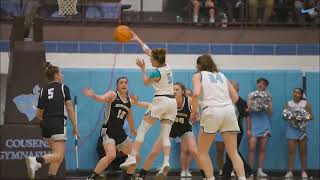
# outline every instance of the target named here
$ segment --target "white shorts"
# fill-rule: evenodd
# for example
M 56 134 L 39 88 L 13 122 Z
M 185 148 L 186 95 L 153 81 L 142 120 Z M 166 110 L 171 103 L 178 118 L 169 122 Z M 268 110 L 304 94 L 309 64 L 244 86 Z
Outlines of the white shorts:
M 173 121 L 173 123 L 175 119 L 177 114 L 177 106 L 176 99 L 163 96 L 159 96 L 161 97 L 154 97 L 148 109 L 145 114 L 146 115 L 156 119 L 163 120 L 167 119 Z
M 201 114 L 200 119 L 200 125 L 205 133 L 209 133 L 209 134 L 218 132 L 222 133 L 229 132 L 234 132 L 238 133 L 240 130 L 238 125 L 237 118 L 235 113 L 235 109 L 233 105 L 226 105 L 228 106 L 216 107 L 208 107 L 204 108 Z

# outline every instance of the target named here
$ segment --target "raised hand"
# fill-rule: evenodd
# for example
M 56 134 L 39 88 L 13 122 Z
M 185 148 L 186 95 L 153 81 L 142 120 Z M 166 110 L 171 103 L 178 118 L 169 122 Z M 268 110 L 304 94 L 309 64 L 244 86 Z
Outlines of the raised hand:
M 136 63 L 136 65 L 142 69 L 143 71 L 145 68 L 145 63 L 143 59 L 141 59 L 137 58 Z
M 85 96 L 92 97 L 96 94 L 95 93 L 91 88 L 84 88 L 82 91 Z

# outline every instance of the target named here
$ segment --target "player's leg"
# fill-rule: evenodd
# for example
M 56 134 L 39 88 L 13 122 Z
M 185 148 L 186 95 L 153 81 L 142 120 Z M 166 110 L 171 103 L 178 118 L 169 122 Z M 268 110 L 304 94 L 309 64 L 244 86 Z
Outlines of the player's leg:
M 237 133 L 228 133 L 226 132 L 222 134 L 223 136 L 226 149 L 227 153 L 231 160 L 233 165 L 233 169 L 235 170 L 238 177 L 238 179 L 246 179 L 245 176 L 244 166 L 241 158 L 239 155 L 237 148 Z
M 127 155 L 129 155 L 131 153 L 133 146 L 133 144 L 130 138 L 128 136 L 122 143 L 116 146 L 117 149 Z M 124 180 L 131 180 L 136 169 L 136 167 L 134 166 L 130 166 L 132 167 L 128 167 L 128 168 L 124 175 Z M 137 154 L 136 159 L 137 163 L 139 163 L 141 158 L 139 154 Z
M 198 148 L 200 164 L 201 169 L 203 170 L 208 180 L 209 178 L 214 179 L 213 168 L 211 160 L 208 152 L 215 137 L 215 133 L 211 134 L 205 133 L 203 130 L 203 128 L 200 128 L 198 136 Z
M 48 180 L 51 176 L 53 179 L 56 175 L 62 161 L 63 161 L 65 153 L 65 142 L 67 141 L 61 140 L 59 141 L 53 141 L 51 145 L 52 149 L 52 151 L 55 157 L 53 157 L 49 155 L 46 158 L 46 154 L 44 157 L 45 161 L 51 161 L 50 166 L 49 164 L 48 176 Z
M 99 175 L 106 169 L 111 162 L 115 159 L 116 155 L 116 150 L 115 143 L 113 139 L 104 139 L 103 145 L 105 152 L 106 155 L 101 159 L 100 160 L 91 174 L 87 179 L 88 180 L 94 180 L 98 179 Z
M 156 121 L 155 118 L 145 115 L 144 118 L 140 124 L 138 130 L 136 139 L 133 145 L 132 151 L 131 152 L 125 162 L 120 165 L 120 169 L 121 168 L 125 170 L 130 166 L 136 164 L 136 156 L 139 154 L 141 146 L 142 145 L 144 141 L 145 135 L 155 122 Z
M 160 123 L 160 136 L 162 143 L 162 147 L 164 154 L 164 159 L 162 167 L 161 167 L 156 176 L 156 178 L 161 178 L 164 176 L 166 176 L 170 168 L 170 164 L 169 162 L 171 146 L 170 139 L 170 133 L 173 122 L 172 120 L 166 119 L 162 119 Z
M 140 170 L 139 175 L 140 178 L 145 179 L 145 177 L 147 173 L 150 169 L 151 168 L 154 161 L 160 153 L 162 149 L 162 144 L 160 136 L 156 141 L 152 148 L 151 152 L 148 155 L 145 161 L 142 169 Z
M 192 158 L 194 158 L 198 166 L 200 167 L 200 162 L 199 153 L 198 151 L 196 141 L 193 132 L 190 131 L 185 133 L 182 138 L 182 143 L 184 143 L 187 150 L 187 158 L 185 164 L 186 162 L 187 174 L 186 172 L 187 177 L 191 177 L 192 176 L 189 170 L 191 163 Z

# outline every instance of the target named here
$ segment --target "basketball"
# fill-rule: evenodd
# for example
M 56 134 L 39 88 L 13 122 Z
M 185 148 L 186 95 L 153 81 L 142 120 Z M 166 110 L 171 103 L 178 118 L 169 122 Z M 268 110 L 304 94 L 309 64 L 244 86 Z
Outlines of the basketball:
M 114 32 L 114 39 L 118 42 L 124 43 L 130 41 L 132 38 L 133 37 L 130 29 L 128 26 L 121 25 L 117 27 Z

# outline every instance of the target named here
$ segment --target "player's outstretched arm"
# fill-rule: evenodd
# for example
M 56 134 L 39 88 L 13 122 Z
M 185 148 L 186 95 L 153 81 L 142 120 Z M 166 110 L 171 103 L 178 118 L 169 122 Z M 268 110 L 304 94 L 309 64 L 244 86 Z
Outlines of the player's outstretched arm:
M 147 109 L 149 107 L 150 103 L 146 102 L 143 102 L 139 101 L 139 98 L 133 94 L 130 94 L 130 100 L 132 104 L 137 106 L 141 108 Z
M 151 53 L 152 51 L 140 38 L 134 31 L 131 31 L 131 32 L 133 36 L 132 40 L 134 40 L 138 42 L 146 55 L 151 56 Z
M 192 103 L 191 120 L 194 121 L 197 119 L 198 110 L 199 106 L 199 98 L 201 90 L 201 75 L 200 73 L 196 73 L 195 75 L 194 73 L 192 80 L 193 88 Z
M 86 88 L 82 90 L 84 95 L 93 99 L 98 102 L 103 102 L 108 103 L 112 102 L 115 98 L 116 97 L 116 93 L 113 91 L 109 91 L 102 95 L 97 95 L 93 90 L 89 88 Z

